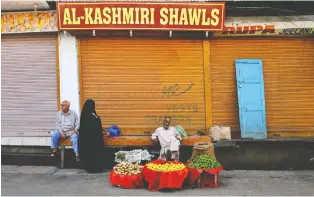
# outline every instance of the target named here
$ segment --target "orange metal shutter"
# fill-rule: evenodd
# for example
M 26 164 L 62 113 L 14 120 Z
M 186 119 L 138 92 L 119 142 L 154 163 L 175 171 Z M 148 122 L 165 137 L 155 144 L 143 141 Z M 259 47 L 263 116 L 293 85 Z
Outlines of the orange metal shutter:
M 234 61 L 241 58 L 256 58 L 263 59 L 267 123 L 268 136 L 276 135 L 287 136 L 307 136 L 314 135 L 314 55 L 314 38 L 308 38 L 289 39 L 279 38 L 256 38 L 254 39 L 235 39 L 215 40 L 211 41 L 211 63 L 212 85 L 213 115 L 213 124 L 221 125 L 230 125 L 235 133 L 235 135 L 239 135 L 238 105 L 237 102 L 235 70 Z
M 17 136 L 21 137 L 28 136 L 47 136 L 49 131 L 55 130 L 55 120 L 57 109 L 57 104 L 58 100 L 57 89 L 56 56 L 56 34 L 18 34 L 16 35 L 2 35 L 1 45 L 2 49 L 1 58 L 1 71 L 2 101 L 1 105 L 2 121 L 2 136 Z
M 172 126 L 180 125 L 186 129 L 189 133 L 196 133 L 197 129 L 205 127 L 204 81 L 203 52 L 202 41 L 162 40 L 116 40 L 94 39 L 85 39 L 80 41 L 82 86 L 84 100 L 91 98 L 96 101 L 97 111 L 101 118 L 103 126 L 107 127 L 113 124 L 117 124 L 122 130 L 122 135 L 134 135 L 149 134 L 162 124 L 162 116 L 172 116 Z

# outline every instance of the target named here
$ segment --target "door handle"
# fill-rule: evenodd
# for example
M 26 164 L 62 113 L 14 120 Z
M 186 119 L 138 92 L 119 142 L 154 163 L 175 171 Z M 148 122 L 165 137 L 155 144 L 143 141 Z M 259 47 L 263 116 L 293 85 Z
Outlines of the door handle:
M 243 81 L 238 81 L 238 87 L 241 88 L 243 87 Z

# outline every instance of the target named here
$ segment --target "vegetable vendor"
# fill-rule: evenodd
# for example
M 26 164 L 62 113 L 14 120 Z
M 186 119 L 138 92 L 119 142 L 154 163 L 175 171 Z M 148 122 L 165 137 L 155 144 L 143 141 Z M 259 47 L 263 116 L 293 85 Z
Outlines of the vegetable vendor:
M 159 159 L 165 160 L 169 160 L 169 156 L 171 155 L 171 159 L 177 161 L 179 161 L 179 152 L 180 140 L 182 140 L 182 139 L 180 135 L 175 128 L 176 127 L 170 127 L 171 122 L 171 118 L 172 117 L 166 116 L 163 121 L 163 126 L 156 129 L 156 130 L 152 135 L 152 140 L 157 141 L 159 141 L 161 148 Z M 168 159 L 167 157 L 168 154 Z

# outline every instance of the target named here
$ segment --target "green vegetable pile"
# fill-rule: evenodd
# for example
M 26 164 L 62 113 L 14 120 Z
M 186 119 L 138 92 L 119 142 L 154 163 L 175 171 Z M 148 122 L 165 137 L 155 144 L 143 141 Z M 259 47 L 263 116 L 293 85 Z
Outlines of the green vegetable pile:
M 192 168 L 201 169 L 212 169 L 219 168 L 221 166 L 219 162 L 212 157 L 206 154 L 202 154 L 198 156 L 189 164 L 188 163 L 188 167 Z

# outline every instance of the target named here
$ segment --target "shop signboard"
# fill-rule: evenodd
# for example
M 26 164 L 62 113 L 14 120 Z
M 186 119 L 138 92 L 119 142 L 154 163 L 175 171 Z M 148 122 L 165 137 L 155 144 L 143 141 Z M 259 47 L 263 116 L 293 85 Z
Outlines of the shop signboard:
M 224 25 L 225 9 L 225 3 L 214 2 L 204 3 L 130 3 L 122 2 L 118 3 L 108 2 L 97 3 L 99 2 L 89 3 L 65 3 L 61 2 L 57 4 L 58 23 L 59 30 L 179 30 L 202 31 L 222 31 Z
M 242 36 L 314 36 L 314 15 L 306 15 L 304 16 L 292 16 L 270 17 L 271 16 L 265 17 L 227 17 L 223 31 L 213 33 L 213 37 L 219 37 Z
M 57 22 L 57 15 L 55 11 L 39 11 L 37 12 L 12 12 L 2 13 L 1 16 L 1 34 L 14 33 L 18 33 L 39 32 L 56 32 L 58 31 Z

